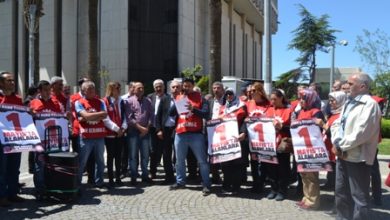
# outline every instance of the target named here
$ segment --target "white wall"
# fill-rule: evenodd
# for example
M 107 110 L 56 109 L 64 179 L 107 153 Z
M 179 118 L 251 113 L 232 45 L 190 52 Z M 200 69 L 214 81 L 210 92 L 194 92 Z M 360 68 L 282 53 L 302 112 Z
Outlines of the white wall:
M 109 81 L 117 81 L 121 82 L 123 89 L 128 80 L 128 32 L 127 28 L 128 10 L 128 1 L 124 0 L 117 0 L 117 4 L 114 4 L 110 1 L 102 1 L 101 18 L 101 67 L 106 69 L 109 73 Z M 101 82 L 103 92 L 105 88 L 103 87 L 108 82 Z
M 77 75 L 77 0 L 67 0 L 62 2 L 62 62 L 62 75 L 64 82 L 70 85 L 76 86 L 78 78 Z
M 12 47 L 11 43 L 12 31 L 12 17 L 11 10 L 12 12 L 11 4 L 11 0 L 7 0 L 9 1 L 1 2 L 0 5 L 0 40 L 1 38 L 0 45 L 0 71 L 3 70 L 8 70 L 10 71 L 12 67 L 11 60 L 11 54 Z
M 241 22 L 241 16 L 235 11 L 233 11 L 233 17 L 232 15 L 233 20 L 234 21 L 232 21 L 235 26 L 235 69 L 233 69 L 233 75 L 237 76 L 238 77 L 242 77 L 243 69 L 242 62 L 242 58 L 243 50 L 242 52 L 243 46 L 243 34 Z
M 229 26 L 230 22 L 229 15 L 229 5 L 224 1 L 222 1 L 222 13 L 221 24 L 222 22 L 221 31 L 221 66 L 222 76 L 229 76 L 230 72 L 229 66 L 230 64 L 230 48 L 231 50 L 230 43 L 229 39 L 230 37 L 230 31 Z
M 48 0 L 43 0 L 43 6 L 45 15 L 40 18 L 39 25 L 39 30 L 40 34 L 39 39 L 39 49 L 40 79 L 43 80 L 49 80 L 52 76 L 56 75 L 55 72 L 55 68 L 54 63 L 55 59 L 54 48 L 54 7 L 54 1 Z

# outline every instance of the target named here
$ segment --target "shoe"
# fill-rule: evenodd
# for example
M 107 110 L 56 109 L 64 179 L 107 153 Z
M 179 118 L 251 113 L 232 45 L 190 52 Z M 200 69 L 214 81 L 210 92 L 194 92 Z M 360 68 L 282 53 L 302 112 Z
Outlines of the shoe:
M 115 184 L 118 186 L 123 186 L 123 183 L 119 177 L 117 180 L 116 178 Z
M 169 187 L 169 190 L 173 190 L 184 189 L 185 187 L 185 185 L 180 184 L 176 183 L 174 184 Z
M 202 191 L 202 195 L 205 196 L 207 196 L 211 194 L 211 192 L 209 188 L 207 187 L 203 187 Z
M 303 201 L 299 201 L 294 204 L 299 207 L 300 206 L 304 204 L 304 202 Z
M 305 205 L 307 204 L 302 203 L 299 207 L 298 205 L 298 209 L 308 211 L 315 210 L 315 208 L 311 206 Z
M 276 197 L 275 198 L 276 201 L 282 201 L 286 198 L 285 197 L 282 193 L 277 193 Z
M 108 189 L 112 188 L 108 185 L 103 183 L 104 184 L 95 184 L 94 187 L 96 188 L 103 189 L 106 188 L 104 189 Z
M 8 197 L 8 201 L 11 202 L 16 203 L 20 203 L 25 201 L 25 199 L 17 195 L 12 196 Z
M 7 198 L 1 198 L 0 201 L 0 207 L 9 207 L 13 204 L 10 202 L 9 202 Z
M 335 209 L 333 207 L 331 210 L 327 211 L 324 212 L 325 215 L 332 217 L 336 217 L 337 213 Z
M 137 181 L 136 178 L 131 178 L 130 184 L 133 186 L 136 186 L 137 185 Z
M 142 182 L 150 184 L 153 184 L 153 180 L 151 178 L 147 177 L 146 178 L 142 178 Z
M 271 200 L 275 198 L 277 194 L 277 193 L 273 191 L 272 191 L 267 195 L 267 199 Z

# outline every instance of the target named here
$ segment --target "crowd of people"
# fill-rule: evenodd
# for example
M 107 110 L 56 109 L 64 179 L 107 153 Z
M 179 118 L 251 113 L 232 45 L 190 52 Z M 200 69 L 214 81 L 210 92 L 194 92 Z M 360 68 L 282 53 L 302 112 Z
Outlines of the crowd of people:
M 60 77 L 53 77 L 50 81 L 42 80 L 35 86 L 30 87 L 24 102 L 16 95 L 13 73 L 3 72 L 0 77 L 0 104 L 5 103 L 29 106 L 33 117 L 39 112 L 50 112 L 63 113 L 68 118 L 71 144 L 71 150 L 79 154 L 79 167 L 78 180 L 81 185 L 84 172 L 88 173 L 88 183 L 99 188 L 109 188 L 122 186 L 124 177 L 130 177 L 130 185 L 136 186 L 139 180 L 148 184 L 153 184 L 157 176 L 157 168 L 162 161 L 164 173 L 163 184 L 170 185 L 170 190 L 178 190 L 186 187 L 187 180 L 193 180 L 201 176 L 202 192 L 204 196 L 210 195 L 213 184 L 222 184 L 222 192 L 231 195 L 240 193 L 241 184 L 248 182 L 247 167 L 251 167 L 252 189 L 254 193 L 264 192 L 266 183 L 271 186 L 266 198 L 281 201 L 289 197 L 288 190 L 290 184 L 299 181 L 295 191 L 301 198 L 297 203 L 297 207 L 304 210 L 318 209 L 320 205 L 320 188 L 335 190 L 335 200 L 334 213 L 341 219 L 367 219 L 371 200 L 369 193 L 370 179 L 372 179 L 372 197 L 375 204 L 381 205 L 380 173 L 377 158 L 377 145 L 380 140 L 380 129 L 381 109 L 369 93 L 370 77 L 365 74 L 357 73 L 350 76 L 346 82 L 335 81 L 326 103 L 321 101 L 319 95 L 320 87 L 314 83 L 307 86 L 302 85 L 297 88 L 297 100 L 289 101 L 282 89 L 275 89 L 267 95 L 261 82 L 257 82 L 245 86 L 239 91 L 226 87 L 220 82 L 213 82 L 211 94 L 202 96 L 192 79 L 174 80 L 169 83 L 167 94 L 165 90 L 165 81 L 158 79 L 153 82 L 154 93 L 145 96 L 143 82 L 129 82 L 127 93 L 121 96 L 121 84 L 117 82 L 108 82 L 104 97 L 99 97 L 96 92 L 95 84 L 87 78 L 82 78 L 78 81 L 79 92 L 71 95 Z M 296 120 L 313 120 L 322 132 L 333 171 L 328 172 L 326 185 L 320 187 L 318 172 L 297 172 L 297 163 L 292 155 L 294 151 L 289 125 Z M 207 131 L 204 126 L 207 120 L 233 118 L 237 121 L 239 133 L 237 138 L 240 143 L 241 153 L 238 158 L 219 163 L 210 163 L 207 147 Z M 272 118 L 276 134 L 277 163 L 260 162 L 250 151 L 247 119 L 266 117 Z M 17 195 L 19 186 L 18 178 L 21 157 L 19 153 L 5 154 L 0 150 L 0 206 L 9 206 L 16 202 L 22 202 L 23 198 Z M 29 171 L 33 173 L 37 199 L 45 199 L 45 188 L 43 170 L 45 163 L 41 152 L 29 153 Z M 176 106 L 179 100 L 185 100 L 187 110 L 183 113 Z M 104 171 L 107 166 L 108 181 L 104 181 Z M 107 153 L 106 165 L 104 155 L 105 149 Z

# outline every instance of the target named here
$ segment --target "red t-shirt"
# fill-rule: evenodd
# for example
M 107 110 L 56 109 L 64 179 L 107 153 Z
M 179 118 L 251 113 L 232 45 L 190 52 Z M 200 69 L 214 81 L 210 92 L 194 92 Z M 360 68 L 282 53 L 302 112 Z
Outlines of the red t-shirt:
M 11 104 L 18 105 L 22 106 L 23 105 L 22 98 L 14 93 L 8 96 L 4 95 L 0 95 L 0 104 Z
M 40 98 L 35 98 L 37 99 L 33 99 L 30 103 L 30 108 L 34 111 L 32 112 L 39 113 L 50 112 L 63 113 L 63 110 L 61 104 L 56 100 L 50 98 L 50 99 L 46 101 Z

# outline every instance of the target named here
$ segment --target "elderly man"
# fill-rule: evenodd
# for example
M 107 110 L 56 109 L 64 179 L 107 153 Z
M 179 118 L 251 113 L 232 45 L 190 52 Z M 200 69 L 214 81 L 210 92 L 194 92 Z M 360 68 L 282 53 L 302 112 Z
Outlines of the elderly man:
M 94 183 L 96 187 L 101 188 L 106 186 L 103 179 L 104 167 L 104 138 L 106 135 L 105 125 L 103 121 L 107 116 L 107 112 L 106 107 L 103 101 L 96 97 L 95 84 L 91 81 L 85 81 L 81 87 L 84 96 L 75 102 L 75 109 L 77 116 L 81 118 L 79 121 L 80 131 L 80 147 L 79 151 L 80 155 L 79 182 L 81 183 L 82 179 L 82 175 L 90 153 L 94 153 L 96 164 L 95 175 L 95 179 Z
M 349 99 L 343 108 L 342 113 L 339 119 L 340 125 L 336 132 L 333 128 L 332 133 L 338 134 L 332 137 L 334 146 L 332 150 L 338 157 L 336 164 L 336 181 L 335 196 L 337 216 L 336 219 L 369 219 L 369 196 L 370 174 L 377 148 L 380 125 L 381 113 L 378 104 L 370 97 L 369 92 L 370 78 L 367 74 L 357 73 L 352 75 L 348 78 L 349 90 Z
M 163 148 L 162 141 L 159 140 L 157 136 L 156 125 L 156 120 L 154 120 L 150 129 L 151 141 L 152 149 L 151 147 L 150 158 L 150 169 L 151 179 L 156 179 L 157 167 L 160 163 L 163 152 Z M 156 79 L 153 83 L 154 92 L 148 95 L 148 97 L 151 101 L 152 105 L 154 108 L 154 113 L 156 119 L 156 117 L 158 108 L 162 99 L 166 96 L 165 91 L 164 81 L 160 79 Z

